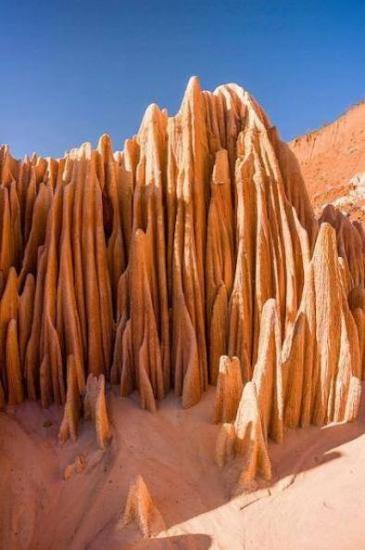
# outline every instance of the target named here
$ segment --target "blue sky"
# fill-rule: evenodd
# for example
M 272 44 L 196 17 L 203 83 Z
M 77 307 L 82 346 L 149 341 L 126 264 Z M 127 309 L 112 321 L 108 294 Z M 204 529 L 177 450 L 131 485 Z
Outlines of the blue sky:
M 153 101 L 173 113 L 178 109 L 189 75 L 199 75 L 203 88 L 212 89 L 222 83 L 235 81 L 246 88 L 260 101 L 285 140 L 332 120 L 352 104 L 365 97 L 365 1 L 287 0 L 208 1 L 72 0 L 0 0 L 0 143 L 8 143 L 16 157 L 35 151 L 44 155 L 62 156 L 64 151 L 85 141 L 95 142 L 104 131 L 111 135 L 115 148 L 121 148 L 123 140 L 136 132 L 145 108 Z

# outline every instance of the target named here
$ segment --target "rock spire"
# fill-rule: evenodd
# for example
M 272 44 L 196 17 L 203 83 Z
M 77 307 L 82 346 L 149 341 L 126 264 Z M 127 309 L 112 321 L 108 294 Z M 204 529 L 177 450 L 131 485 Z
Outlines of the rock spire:
M 316 220 L 298 166 L 259 105 L 248 93 L 234 83 L 218 87 L 213 93 L 201 90 L 198 78 L 190 79 L 180 110 L 173 117 L 153 104 L 147 109 L 137 135 L 126 141 L 122 151 L 113 152 L 110 138 L 103 134 L 95 150 L 88 142 L 57 160 L 35 155 L 16 161 L 6 145 L 0 151 L 0 402 L 12 405 L 27 399 L 39 399 L 45 408 L 54 402 L 66 406 L 60 433 L 61 440 L 76 438 L 84 395 L 85 410 L 95 423 L 99 446 L 104 447 L 110 436 L 104 389 L 105 382 L 119 385 L 123 397 L 137 389 L 142 407 L 153 413 L 169 391 L 174 391 L 185 408 L 197 403 L 209 384 L 217 384 L 216 421 L 225 423 L 220 438 L 220 449 L 247 450 L 247 477 L 258 468 L 267 478 L 270 471 L 266 448 L 268 439 L 283 440 L 285 428 L 353 419 L 357 413 L 364 367 L 365 301 L 365 234 L 330 207 Z

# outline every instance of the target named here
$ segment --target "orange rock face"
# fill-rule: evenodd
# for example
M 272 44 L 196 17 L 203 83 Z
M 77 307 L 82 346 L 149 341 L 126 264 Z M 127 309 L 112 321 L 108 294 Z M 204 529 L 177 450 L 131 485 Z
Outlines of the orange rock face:
M 171 389 L 180 396 L 183 408 L 196 404 L 209 384 L 217 384 L 216 421 L 224 423 L 216 451 L 220 464 L 236 454 L 245 456 L 239 484 L 246 485 L 259 473 L 267 480 L 272 474 L 267 448 L 268 438 L 282 442 L 286 428 L 353 419 L 357 415 L 364 361 L 365 305 L 364 236 L 361 230 L 332 209 L 316 220 L 296 161 L 252 96 L 234 84 L 218 87 L 213 93 L 202 91 L 196 78 L 190 80 L 180 111 L 172 118 L 153 104 L 147 110 L 137 135 L 125 142 L 124 151 L 113 152 L 109 137 L 103 135 L 95 151 L 88 143 L 58 159 L 31 157 L 20 161 L 13 159 L 7 147 L 0 148 L 0 190 L 1 194 L 0 245 L 1 294 L 0 303 L 0 402 L 13 405 L 25 399 L 40 399 L 44 408 L 54 402 L 65 406 L 59 437 L 61 441 L 77 437 L 81 412 L 94 421 L 98 445 L 104 449 L 111 436 L 104 382 L 118 384 L 122 397 L 138 390 L 141 407 L 153 412 Z
M 326 204 L 333 203 L 345 213 L 349 214 L 354 220 L 365 221 L 365 195 L 364 191 L 365 177 L 365 101 L 351 108 L 334 122 L 306 135 L 298 137 L 289 143 L 290 148 L 296 157 L 303 175 L 310 197 L 315 207 L 319 212 Z

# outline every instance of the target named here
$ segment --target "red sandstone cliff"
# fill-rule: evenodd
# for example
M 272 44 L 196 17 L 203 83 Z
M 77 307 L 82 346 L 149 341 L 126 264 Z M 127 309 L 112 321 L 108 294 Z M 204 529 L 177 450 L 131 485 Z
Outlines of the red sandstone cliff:
M 311 133 L 298 137 L 288 144 L 297 158 L 311 199 L 315 207 L 320 209 L 324 204 L 333 203 L 346 212 L 350 212 L 353 219 L 364 219 L 365 195 L 364 189 L 365 177 L 355 178 L 359 174 L 365 173 L 365 103 L 363 102 L 351 108 L 336 120 Z

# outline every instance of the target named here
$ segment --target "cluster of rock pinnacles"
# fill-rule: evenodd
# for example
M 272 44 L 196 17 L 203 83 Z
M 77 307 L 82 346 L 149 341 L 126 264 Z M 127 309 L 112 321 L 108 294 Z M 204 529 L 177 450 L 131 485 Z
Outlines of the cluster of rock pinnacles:
M 152 412 L 171 389 L 181 398 L 183 408 L 196 404 L 209 384 L 217 385 L 215 420 L 222 424 L 217 443 L 217 461 L 221 465 L 235 455 L 242 455 L 241 485 L 245 486 L 259 474 L 269 480 L 271 469 L 267 440 L 282 441 L 286 428 L 353 420 L 358 413 L 364 367 L 365 309 L 365 239 L 361 226 L 351 223 L 332 207 L 326 208 L 320 220 L 315 219 L 297 164 L 260 107 L 249 94 L 236 85 L 221 86 L 213 93 L 202 91 L 196 79 L 191 79 L 178 114 L 172 118 L 153 104 L 147 110 L 137 136 L 127 140 L 123 151 L 113 153 L 109 137 L 103 135 L 95 151 L 88 143 L 58 159 L 31 157 L 20 161 L 13 159 L 7 147 L 0 148 L 0 381 L 0 400 L 2 405 L 40 399 L 45 408 L 53 402 L 65 404 L 60 439 L 76 438 L 81 410 L 94 421 L 99 445 L 104 448 L 111 434 L 105 399 L 105 381 L 119 385 L 122 397 L 138 389 L 141 406 Z M 138 492 L 144 491 L 143 481 L 137 480 Z M 129 502 L 130 511 L 139 507 Z

